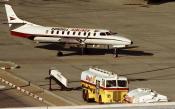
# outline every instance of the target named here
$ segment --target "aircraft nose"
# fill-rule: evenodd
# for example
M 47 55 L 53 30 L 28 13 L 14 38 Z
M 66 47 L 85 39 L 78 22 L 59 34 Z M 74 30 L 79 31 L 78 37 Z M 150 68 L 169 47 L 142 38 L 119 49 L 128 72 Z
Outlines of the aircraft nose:
M 121 40 L 122 43 L 126 45 L 132 45 L 133 43 L 133 41 L 127 38 L 122 36 L 118 36 L 117 39 Z
M 129 44 L 130 44 L 134 43 L 129 39 L 125 37 L 121 37 L 121 40 Z

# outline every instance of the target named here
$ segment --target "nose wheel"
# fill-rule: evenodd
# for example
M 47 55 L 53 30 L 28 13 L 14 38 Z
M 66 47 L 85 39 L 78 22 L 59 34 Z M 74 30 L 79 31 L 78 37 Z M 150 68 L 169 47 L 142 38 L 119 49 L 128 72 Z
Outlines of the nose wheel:
M 108 51 L 110 50 L 110 46 L 108 44 L 107 47 L 106 52 L 107 54 L 111 52 Z
M 57 56 L 63 56 L 63 52 L 62 51 L 58 51 Z

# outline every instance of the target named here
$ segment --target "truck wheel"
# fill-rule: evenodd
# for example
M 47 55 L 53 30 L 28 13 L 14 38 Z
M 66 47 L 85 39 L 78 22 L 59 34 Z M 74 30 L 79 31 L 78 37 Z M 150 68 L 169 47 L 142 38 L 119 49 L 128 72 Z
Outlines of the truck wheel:
M 85 101 L 89 102 L 90 101 L 89 96 L 89 94 L 87 90 L 85 96 L 85 98 L 86 96 Z
M 84 101 L 86 101 L 86 91 L 87 90 L 83 89 L 82 96 Z
M 102 99 L 100 94 L 99 99 L 99 104 L 103 104 Z

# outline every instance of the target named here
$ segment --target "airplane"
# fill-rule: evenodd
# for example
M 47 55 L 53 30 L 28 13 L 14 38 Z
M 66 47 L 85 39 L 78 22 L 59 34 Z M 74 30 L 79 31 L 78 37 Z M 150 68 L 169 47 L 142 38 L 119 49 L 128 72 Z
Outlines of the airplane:
M 11 5 L 7 4 L 5 4 L 5 8 L 7 16 L 8 22 L 9 27 L 11 35 L 18 36 L 18 37 L 27 38 L 34 41 L 41 42 L 59 43 L 72 44 L 76 44 L 81 46 L 82 50 L 82 55 L 84 51 L 84 46 L 87 47 L 87 45 L 107 45 L 109 50 L 109 46 L 111 45 L 114 50 L 114 56 L 117 57 L 118 57 L 118 49 L 127 47 L 133 44 L 133 43 L 130 39 L 121 36 L 116 33 L 109 31 L 111 30 L 101 29 L 96 29 L 80 28 L 76 28 L 56 27 L 51 27 L 38 25 L 21 19 L 17 17 Z M 63 55 L 63 54 L 60 50 L 57 55 Z

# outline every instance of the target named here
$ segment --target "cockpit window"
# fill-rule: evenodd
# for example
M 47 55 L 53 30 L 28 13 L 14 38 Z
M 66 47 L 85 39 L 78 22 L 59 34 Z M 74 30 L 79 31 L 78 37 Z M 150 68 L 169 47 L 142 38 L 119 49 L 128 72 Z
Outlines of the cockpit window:
M 103 31 L 102 33 L 101 31 L 100 36 L 105 36 L 106 35 Z
M 111 33 L 110 32 L 106 32 L 106 35 L 111 35 Z
M 114 35 L 118 33 L 110 32 L 106 32 L 106 35 Z

